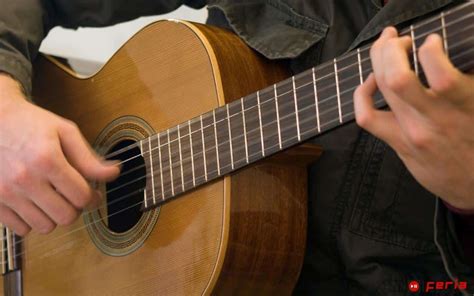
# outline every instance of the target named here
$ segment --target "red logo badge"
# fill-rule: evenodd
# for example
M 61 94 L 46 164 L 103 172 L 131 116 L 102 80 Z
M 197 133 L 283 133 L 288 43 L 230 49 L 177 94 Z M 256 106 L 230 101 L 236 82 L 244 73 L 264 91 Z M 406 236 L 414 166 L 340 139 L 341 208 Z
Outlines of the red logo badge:
M 409 281 L 408 288 L 410 292 L 418 292 L 420 290 L 420 286 L 419 282 L 415 281 L 411 281 L 410 283 Z

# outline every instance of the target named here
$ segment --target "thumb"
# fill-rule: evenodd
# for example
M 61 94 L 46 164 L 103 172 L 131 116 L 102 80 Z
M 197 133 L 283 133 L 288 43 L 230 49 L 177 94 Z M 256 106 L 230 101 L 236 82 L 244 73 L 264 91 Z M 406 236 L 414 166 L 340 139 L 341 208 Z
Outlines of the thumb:
M 97 154 L 92 149 L 84 138 L 75 124 L 66 121 L 59 125 L 58 131 L 60 143 L 64 154 L 71 165 L 84 177 L 90 180 L 109 181 L 115 179 L 120 174 L 120 169 L 116 161 L 107 161 L 101 160 Z

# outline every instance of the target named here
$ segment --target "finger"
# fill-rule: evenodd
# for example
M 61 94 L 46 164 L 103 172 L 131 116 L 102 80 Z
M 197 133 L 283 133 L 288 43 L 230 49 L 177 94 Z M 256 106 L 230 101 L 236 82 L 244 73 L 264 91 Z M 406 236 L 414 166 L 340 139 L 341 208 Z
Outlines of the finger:
M 395 28 L 391 27 L 386 27 L 382 32 L 379 38 L 375 41 L 370 50 L 370 55 L 372 66 L 373 71 L 376 77 L 383 75 L 383 48 L 385 47 L 388 40 L 397 36 L 397 32 Z
M 101 161 L 97 155 L 95 154 L 82 136 L 78 128 L 74 125 L 70 123 L 64 123 L 59 129 L 59 135 L 61 146 L 66 157 L 72 166 L 78 170 L 81 175 L 88 179 L 92 180 L 109 181 L 117 177 L 119 173 L 119 169 L 118 166 L 110 162 Z
M 49 180 L 56 190 L 63 196 L 77 209 L 82 209 L 91 204 L 96 204 L 100 201 L 100 197 L 97 193 L 77 170 L 70 165 L 64 157 L 61 157 L 57 159 L 59 164 L 62 169 L 57 171 L 57 173 L 50 173 Z
M 412 41 L 410 37 L 405 36 L 398 38 L 390 38 L 386 43 L 382 50 L 382 64 L 378 66 L 380 73 L 376 77 L 377 83 L 393 110 L 397 113 L 397 108 L 401 112 L 406 111 L 406 106 L 411 106 L 419 111 L 426 112 L 431 106 L 431 102 L 427 99 L 428 95 L 427 91 L 421 83 L 415 73 L 411 68 L 408 57 L 408 52 L 412 46 Z
M 401 148 L 401 141 L 399 137 L 401 134 L 401 130 L 395 117 L 392 112 L 382 111 L 375 109 L 374 106 L 373 96 L 377 89 L 377 86 L 374 74 L 370 74 L 366 81 L 355 90 L 354 97 L 354 104 L 356 120 L 357 124 L 375 136 L 385 141 L 396 150 Z
M 43 182 L 39 181 L 32 184 L 31 188 L 25 188 L 29 192 L 21 192 L 24 194 L 35 197 L 31 199 L 34 203 L 37 206 L 51 219 L 58 225 L 69 225 L 74 222 L 78 215 L 78 210 L 71 205 L 67 200 L 56 191 L 54 190 L 48 182 Z
M 29 226 L 29 227 L 38 232 L 44 234 L 51 232 L 56 226 L 52 220 L 40 209 L 30 200 L 22 196 L 17 192 L 15 192 L 10 194 L 9 198 L 5 199 L 4 204 L 19 215 Z
M 458 99 L 466 97 L 474 92 L 474 81 L 455 68 L 445 53 L 442 40 L 440 36 L 436 34 L 431 34 L 426 39 L 422 46 L 420 47 L 419 54 L 420 63 L 423 69 L 429 85 L 434 92 L 439 94 L 444 98 Z M 470 85 L 470 87 L 462 87 L 462 85 Z M 469 79 L 471 81 L 465 81 Z
M 2 222 L 5 226 L 14 231 L 17 235 L 24 236 L 31 231 L 31 229 L 26 222 L 17 215 L 14 211 L 7 207 L 3 205 L 0 205 L 0 217 L 2 217 Z M 4 243 L 2 242 L 0 241 L 0 243 Z

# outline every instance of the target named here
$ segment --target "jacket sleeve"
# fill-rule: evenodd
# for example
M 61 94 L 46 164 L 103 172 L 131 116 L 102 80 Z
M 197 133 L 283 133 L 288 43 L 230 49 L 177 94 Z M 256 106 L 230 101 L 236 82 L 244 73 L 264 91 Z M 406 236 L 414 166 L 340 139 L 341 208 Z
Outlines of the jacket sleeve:
M 184 4 L 198 9 L 205 5 L 205 0 L 164 0 L 160 1 L 140 0 L 15 0 L 0 0 L 0 72 L 6 72 L 19 81 L 27 94 L 31 94 L 32 62 L 37 55 L 40 44 L 52 27 L 59 26 L 76 29 L 81 26 L 99 27 L 111 25 L 136 18 L 140 16 L 159 14 L 169 12 Z
M 472 224 L 463 224 L 468 221 L 461 221 L 463 229 L 459 228 L 459 222 L 457 221 L 457 214 L 448 208 L 445 203 L 438 198 L 436 202 L 435 220 L 434 221 L 435 235 L 434 239 L 442 258 L 446 271 L 452 280 L 467 281 L 467 289 L 465 295 L 473 295 L 474 291 L 474 270 L 469 261 L 472 250 L 468 253 L 464 248 L 469 246 L 463 237 L 463 232 L 468 231 L 467 235 L 472 236 Z M 465 216 L 469 220 L 473 218 Z

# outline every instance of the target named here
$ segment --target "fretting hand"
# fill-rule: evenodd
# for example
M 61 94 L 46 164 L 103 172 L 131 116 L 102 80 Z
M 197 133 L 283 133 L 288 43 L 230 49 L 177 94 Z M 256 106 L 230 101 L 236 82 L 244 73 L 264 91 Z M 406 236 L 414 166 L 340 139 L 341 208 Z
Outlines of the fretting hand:
M 419 49 L 418 58 L 430 88 L 425 88 L 410 67 L 408 55 L 412 45 L 411 37 L 398 37 L 397 31 L 389 26 L 371 48 L 371 57 L 374 73 L 370 75 L 363 85 L 359 86 L 354 95 L 355 99 L 356 120 L 360 126 L 389 144 L 397 153 L 408 169 L 421 185 L 450 204 L 461 209 L 474 209 L 474 76 L 462 73 L 453 66 L 444 52 L 441 36 L 431 34 Z M 392 111 L 374 110 L 372 97 L 377 89 L 381 91 Z

